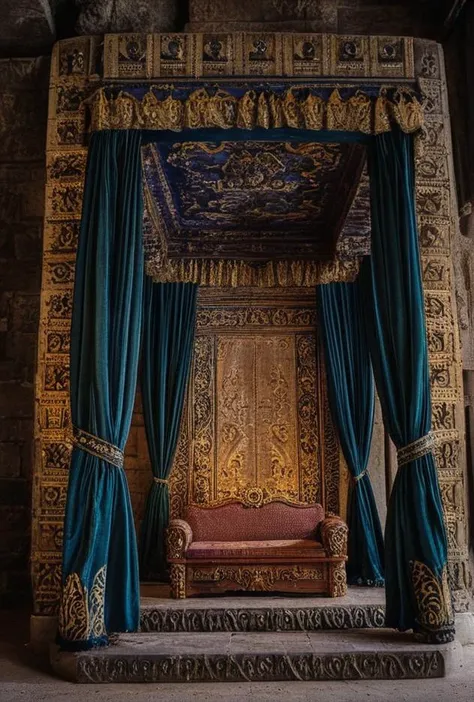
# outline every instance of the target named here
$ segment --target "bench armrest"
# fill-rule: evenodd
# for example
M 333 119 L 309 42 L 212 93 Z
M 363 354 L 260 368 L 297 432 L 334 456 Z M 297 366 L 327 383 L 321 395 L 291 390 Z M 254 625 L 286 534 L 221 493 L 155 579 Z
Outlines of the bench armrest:
M 334 516 L 327 516 L 320 524 L 320 533 L 323 546 L 329 557 L 336 557 L 347 558 L 347 551 L 348 529 L 347 525 L 340 517 Z
M 192 541 L 193 537 L 191 526 L 186 521 L 179 519 L 175 519 L 170 521 L 167 531 L 166 543 L 167 551 L 167 557 L 169 562 L 184 559 L 187 551 Z

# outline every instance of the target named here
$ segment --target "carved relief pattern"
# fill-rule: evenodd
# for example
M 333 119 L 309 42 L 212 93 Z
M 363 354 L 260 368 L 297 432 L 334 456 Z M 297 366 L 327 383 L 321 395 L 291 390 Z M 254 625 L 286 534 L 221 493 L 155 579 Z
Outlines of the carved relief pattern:
M 320 383 L 322 402 L 321 420 L 324 424 L 324 430 L 323 432 L 324 440 L 322 448 L 323 455 L 322 462 L 325 467 L 324 476 L 324 500 L 323 504 L 326 512 L 337 514 L 340 512 L 339 486 L 340 474 L 340 456 L 341 454 L 339 442 L 336 434 L 330 411 L 325 378 L 325 371 L 321 363 L 321 379 Z M 331 466 L 331 470 L 327 470 L 326 466 Z
M 344 596 L 347 592 L 347 587 L 346 570 L 345 563 L 341 561 L 332 566 L 332 577 L 333 585 L 332 596 L 335 597 Z
M 170 577 L 171 589 L 173 593 L 173 597 L 176 599 L 184 599 L 186 596 L 186 566 L 182 564 L 172 564 L 170 567 Z
M 249 567 L 220 566 L 216 568 L 212 567 L 192 568 L 191 580 L 197 582 L 207 582 L 212 581 L 216 582 L 229 581 L 246 591 L 272 591 L 278 581 L 287 582 L 295 582 L 303 580 L 324 580 L 324 571 L 319 567 L 304 567 L 300 566 L 286 567 L 267 566 Z
M 297 365 L 297 372 L 298 376 L 297 383 L 298 395 L 297 399 L 299 431 L 299 439 L 298 443 L 300 491 L 301 498 L 308 503 L 321 503 L 322 499 L 321 475 L 318 471 L 316 476 L 313 468 L 315 458 L 321 466 L 321 460 L 316 458 L 320 453 L 318 430 L 318 408 L 315 390 L 318 382 L 317 375 L 316 352 L 314 335 L 298 335 L 296 339 Z
M 415 39 L 415 66 L 421 88 L 425 96 L 425 126 L 416 140 L 416 192 L 428 341 L 432 398 L 432 415 L 436 446 L 435 450 L 448 535 L 448 569 L 456 608 L 461 612 L 467 607 L 467 593 L 470 583 L 467 566 L 466 539 L 463 525 L 465 517 L 464 503 L 463 464 L 465 459 L 461 452 L 460 437 L 463 431 L 460 346 L 454 308 L 451 251 L 451 238 L 455 224 L 450 169 L 451 149 L 446 87 L 437 44 Z M 421 609 L 426 610 L 426 603 L 420 603 Z M 421 574 L 420 566 L 415 573 Z
M 262 295 L 262 302 L 245 309 L 239 305 L 215 304 L 198 307 L 197 339 L 188 402 L 192 409 L 188 435 L 193 438 L 190 483 L 190 498 L 192 503 L 219 504 L 236 498 L 248 505 L 264 504 L 276 498 L 297 503 L 313 503 L 322 500 L 322 468 L 320 447 L 321 417 L 319 384 L 314 334 L 315 308 L 298 308 L 289 304 L 267 308 Z M 325 464 L 325 471 L 339 470 L 339 448 L 336 444 L 334 453 Z
M 199 503 L 207 503 L 213 499 L 214 455 L 214 374 L 214 345 L 212 337 L 204 336 L 198 336 L 195 341 L 193 374 L 190 386 L 194 388 L 194 394 L 190 396 L 189 405 L 193 408 L 191 433 L 193 454 L 192 459 L 192 471 L 190 471 L 191 490 L 190 494 L 192 502 Z
M 170 494 L 170 515 L 172 519 L 176 519 L 184 517 L 185 513 L 185 509 L 188 499 L 188 480 L 190 461 L 189 422 L 188 415 L 189 409 L 188 394 L 184 405 L 177 448 L 173 464 L 173 468 L 169 478 L 170 484 L 169 490 Z
M 76 680 L 81 683 L 174 682 L 255 682 L 283 680 L 288 681 L 333 680 L 391 680 L 436 678 L 445 676 L 443 653 L 439 651 L 422 650 L 408 653 L 364 652 L 353 652 L 346 654 L 323 653 L 283 654 L 216 654 L 209 656 L 195 654 L 147 657 L 141 653 L 140 658 L 127 658 L 117 655 L 97 656 L 91 653 L 77 658 Z
M 207 631 L 212 632 L 235 631 L 241 632 L 264 631 L 311 631 L 331 629 L 370 628 L 383 628 L 385 624 L 385 605 L 338 606 L 295 608 L 251 608 L 244 610 L 236 608 L 227 609 L 207 608 L 203 610 L 184 608 L 146 608 L 141 611 L 140 630 L 146 632 L 180 632 Z

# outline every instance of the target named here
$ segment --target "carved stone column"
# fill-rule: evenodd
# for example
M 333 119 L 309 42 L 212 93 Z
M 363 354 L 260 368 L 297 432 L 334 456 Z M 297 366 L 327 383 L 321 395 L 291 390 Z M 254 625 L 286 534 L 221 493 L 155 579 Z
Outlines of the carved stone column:
M 471 576 L 468 564 L 465 494 L 466 473 L 464 404 L 463 399 L 461 351 L 454 280 L 453 241 L 458 224 L 449 113 L 442 46 L 429 41 L 415 40 L 415 68 L 420 87 L 425 96 L 425 127 L 416 144 L 416 193 L 429 350 L 433 413 L 433 428 L 436 439 L 436 455 L 448 537 L 448 557 L 449 579 L 456 612 L 466 612 L 470 605 Z

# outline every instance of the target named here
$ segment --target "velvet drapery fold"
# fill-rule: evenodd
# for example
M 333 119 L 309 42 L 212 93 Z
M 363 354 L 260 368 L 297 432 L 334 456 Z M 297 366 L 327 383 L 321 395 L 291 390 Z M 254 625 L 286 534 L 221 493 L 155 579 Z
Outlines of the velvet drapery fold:
M 349 584 L 384 585 L 383 554 L 383 534 L 370 479 L 367 469 L 373 429 L 374 411 L 374 383 L 364 324 L 364 314 L 358 282 L 352 283 L 335 283 L 317 286 L 317 294 L 320 329 L 323 343 L 330 409 L 340 441 L 343 453 L 352 478 L 349 494 L 347 517 L 349 529 L 347 574 Z
M 372 244 L 371 257 L 365 260 L 361 272 L 361 281 L 364 288 L 366 321 L 373 368 L 385 424 L 399 452 L 399 465 L 389 502 L 385 533 L 386 625 L 403 630 L 412 628 L 428 641 L 450 641 L 454 635 L 453 617 L 447 577 L 447 541 L 440 493 L 430 434 L 431 426 L 431 402 L 428 355 L 414 193 L 414 162 L 412 137 L 395 129 L 391 133 L 374 137 L 369 147 L 369 172 L 371 185 Z
M 75 440 L 71 461 L 64 529 L 62 584 L 58 640 L 63 648 L 78 650 L 108 644 L 108 632 L 135 631 L 139 623 L 139 592 L 138 559 L 135 530 L 127 481 L 123 468 L 123 451 L 130 427 L 135 395 L 140 343 L 144 268 L 142 244 L 142 197 L 140 151 L 141 134 L 130 132 L 104 132 L 92 136 L 89 148 L 81 226 L 76 263 L 71 340 L 71 411 Z
M 167 578 L 165 543 L 165 533 L 169 520 L 169 488 L 168 481 L 177 445 L 193 349 L 198 286 L 191 283 L 154 283 L 147 277 L 144 293 L 144 323 L 141 377 L 142 399 L 145 427 L 153 476 L 153 481 L 148 494 L 140 538 L 140 570 L 142 577 Z

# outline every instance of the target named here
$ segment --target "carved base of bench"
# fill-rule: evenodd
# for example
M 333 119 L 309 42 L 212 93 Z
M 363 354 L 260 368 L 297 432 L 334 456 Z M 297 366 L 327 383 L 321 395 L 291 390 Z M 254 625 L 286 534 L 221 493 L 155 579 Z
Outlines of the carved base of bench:
M 347 590 L 345 565 L 344 561 L 328 562 L 289 564 L 213 564 L 189 563 L 171 564 L 170 572 L 172 596 L 177 599 L 204 594 L 215 594 L 233 591 L 262 592 L 301 593 L 322 594 L 333 597 L 343 596 Z

